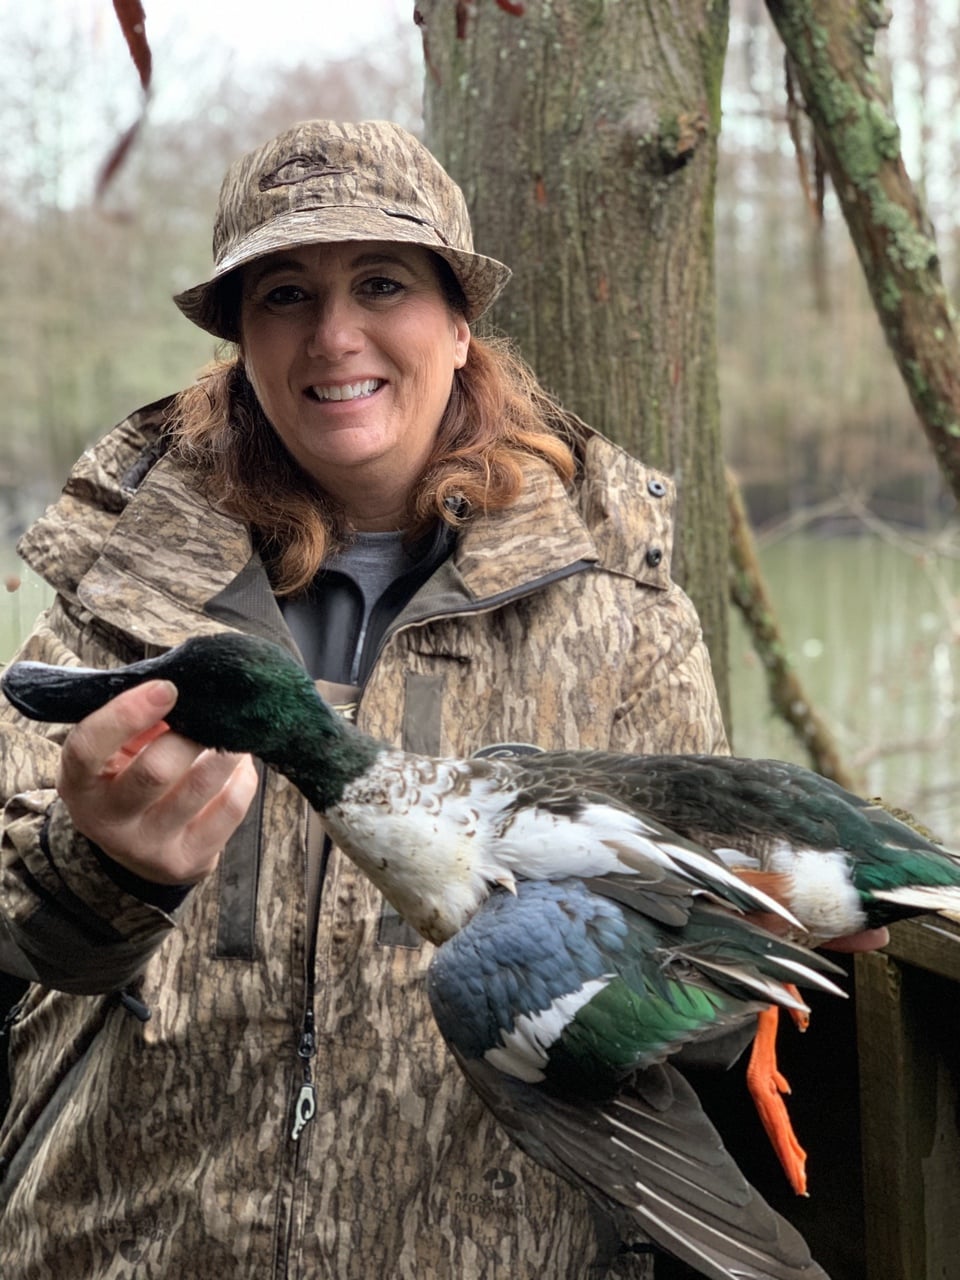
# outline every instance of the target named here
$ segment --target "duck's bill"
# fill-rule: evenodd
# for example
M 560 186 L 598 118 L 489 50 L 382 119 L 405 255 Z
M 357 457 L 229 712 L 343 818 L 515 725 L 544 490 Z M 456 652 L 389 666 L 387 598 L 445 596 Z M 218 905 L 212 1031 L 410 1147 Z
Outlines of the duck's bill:
M 119 670 L 107 671 L 81 667 L 64 667 L 29 661 L 13 663 L 0 678 L 0 688 L 7 699 L 19 712 L 30 719 L 50 723 L 76 723 L 101 707 L 118 694 L 150 678 L 152 665 L 149 660 Z

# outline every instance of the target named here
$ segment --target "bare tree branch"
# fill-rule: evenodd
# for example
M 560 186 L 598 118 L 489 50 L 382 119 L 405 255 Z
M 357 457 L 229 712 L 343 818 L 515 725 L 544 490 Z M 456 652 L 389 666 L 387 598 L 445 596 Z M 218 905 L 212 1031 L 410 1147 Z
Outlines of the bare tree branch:
M 141 85 L 145 94 L 149 92 L 152 73 L 152 54 L 146 34 L 146 21 L 144 9 L 139 0 L 114 0 L 115 11 L 132 59 L 137 70 Z
M 752 534 L 737 480 L 728 468 L 726 476 L 730 532 L 731 597 L 744 616 L 755 648 L 764 666 L 772 705 L 794 732 L 806 751 L 814 769 L 851 790 L 856 790 L 853 778 L 843 761 L 830 729 L 810 701 L 790 660 L 760 568 Z
M 960 335 L 942 278 L 933 230 L 903 164 L 899 131 L 878 75 L 871 69 L 876 33 L 886 20 L 884 6 L 875 0 L 841 4 L 833 0 L 767 0 L 767 7 L 791 59 L 793 77 L 800 88 L 863 269 L 880 322 L 939 465 L 955 497 L 960 501 Z

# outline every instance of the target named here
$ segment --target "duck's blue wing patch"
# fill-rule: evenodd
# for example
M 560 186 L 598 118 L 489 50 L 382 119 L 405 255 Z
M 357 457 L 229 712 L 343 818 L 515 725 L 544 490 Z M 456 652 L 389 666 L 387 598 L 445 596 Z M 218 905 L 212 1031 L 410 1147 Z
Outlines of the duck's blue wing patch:
M 515 893 L 496 891 L 461 931 L 442 946 L 431 964 L 427 986 L 437 1025 L 447 1041 L 466 1057 L 488 1057 L 527 1080 L 542 1079 L 563 1035 L 594 997 L 614 983 L 627 958 L 626 945 L 631 928 L 620 905 L 590 892 L 580 881 L 521 881 Z M 655 928 L 637 916 L 632 927 L 649 932 L 647 951 L 652 955 L 657 946 Z
M 609 1097 L 629 1073 L 663 1060 L 697 1039 L 709 1038 L 750 1021 L 759 1006 L 749 989 L 720 965 L 715 936 L 734 927 L 726 916 L 713 923 L 698 907 L 682 931 L 670 929 L 577 880 L 518 882 L 516 895 L 502 891 L 493 894 L 460 933 L 443 944 L 430 966 L 427 988 L 438 1027 L 449 1044 L 466 1059 L 481 1059 L 516 1079 L 580 1097 Z M 686 948 L 685 933 L 690 932 L 693 946 Z

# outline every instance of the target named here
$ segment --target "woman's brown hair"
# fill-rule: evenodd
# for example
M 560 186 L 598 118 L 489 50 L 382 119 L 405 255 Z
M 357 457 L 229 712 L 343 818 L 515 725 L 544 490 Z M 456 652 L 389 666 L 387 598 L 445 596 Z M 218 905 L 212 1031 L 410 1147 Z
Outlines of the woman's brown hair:
M 349 538 L 349 527 L 339 506 L 292 459 L 261 409 L 238 356 L 213 362 L 177 399 L 170 424 L 176 451 L 204 474 L 206 491 L 219 508 L 251 524 L 278 595 L 294 595 L 306 588 L 327 556 Z M 540 386 L 532 372 L 504 340 L 472 336 L 464 368 L 455 371 L 452 393 L 440 424 L 435 445 L 411 498 L 408 533 L 414 538 L 438 518 L 452 525 L 463 524 L 475 513 L 501 510 L 513 504 L 524 485 L 524 464 L 537 457 L 552 467 L 565 484 L 571 481 L 576 469 L 573 432 L 563 412 Z

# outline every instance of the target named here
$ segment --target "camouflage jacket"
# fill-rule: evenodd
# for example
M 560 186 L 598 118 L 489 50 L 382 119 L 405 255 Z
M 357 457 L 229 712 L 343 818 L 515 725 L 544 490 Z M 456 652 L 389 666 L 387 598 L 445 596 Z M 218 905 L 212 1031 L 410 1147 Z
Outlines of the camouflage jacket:
M 306 802 L 281 776 L 266 770 L 259 796 L 213 874 L 170 915 L 119 886 L 71 824 L 52 787 L 64 727 L 29 725 L 5 702 L 0 710 L 0 789 L 5 800 L 0 888 L 0 965 L 35 978 L 12 1034 L 13 1101 L 0 1137 L 0 1273 L 8 1280 L 140 1280 L 226 1277 L 367 1280 L 571 1280 L 607 1271 L 586 1198 L 517 1153 L 464 1083 L 433 1027 L 422 979 L 430 956 L 347 861 L 334 850 L 319 884 Z M 495 741 L 646 752 L 726 750 L 708 659 L 692 605 L 670 578 L 671 484 L 598 436 L 589 437 L 579 486 L 572 498 L 548 470 L 535 468 L 514 508 L 470 523 L 447 559 L 393 621 L 360 700 L 358 722 L 375 737 L 424 752 L 466 754 Z M 18 655 L 60 664 L 116 665 L 169 647 L 190 635 L 239 627 L 292 643 L 246 527 L 210 506 L 185 468 L 158 447 L 163 402 L 132 416 L 82 456 L 59 499 L 22 539 L 22 555 L 58 593 Z M 296 1141 L 291 1136 L 307 1053 L 318 1107 Z M 314 1044 L 304 1039 L 308 957 L 315 948 Z

